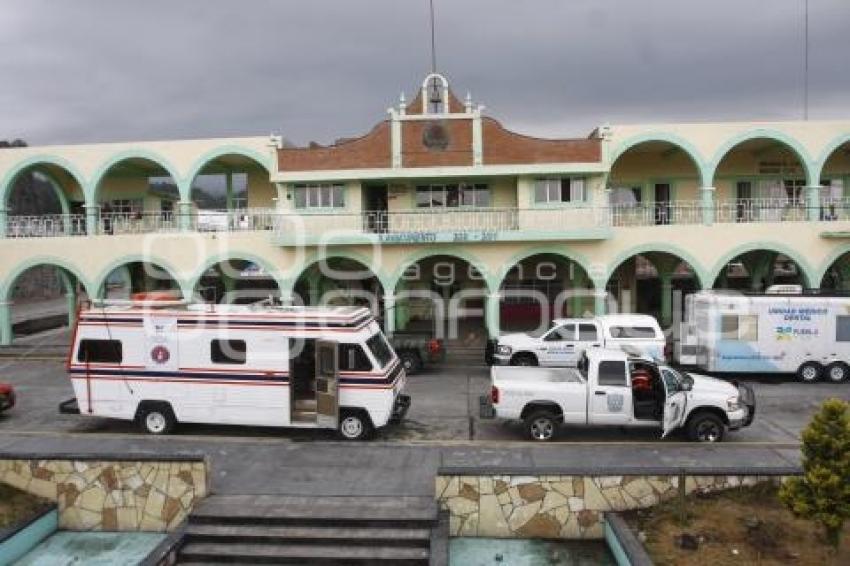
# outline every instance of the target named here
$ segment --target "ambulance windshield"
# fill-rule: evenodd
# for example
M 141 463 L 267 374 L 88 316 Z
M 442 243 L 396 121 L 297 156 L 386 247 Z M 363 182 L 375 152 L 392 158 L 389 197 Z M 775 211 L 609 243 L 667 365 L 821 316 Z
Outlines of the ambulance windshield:
M 385 367 L 393 358 L 393 353 L 382 332 L 378 332 L 365 341 L 368 347 L 376 359 L 381 368 Z

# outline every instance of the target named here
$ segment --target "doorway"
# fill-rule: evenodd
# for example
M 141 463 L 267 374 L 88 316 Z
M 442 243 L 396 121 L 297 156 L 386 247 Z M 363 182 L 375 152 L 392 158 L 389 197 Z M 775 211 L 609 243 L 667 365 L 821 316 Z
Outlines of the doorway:
M 663 225 L 670 224 L 670 217 L 671 185 L 668 183 L 657 183 L 654 187 L 655 217 L 655 225 Z
M 386 185 L 367 185 L 363 187 L 363 196 L 364 222 L 366 230 L 373 233 L 386 233 L 388 230 L 388 189 Z

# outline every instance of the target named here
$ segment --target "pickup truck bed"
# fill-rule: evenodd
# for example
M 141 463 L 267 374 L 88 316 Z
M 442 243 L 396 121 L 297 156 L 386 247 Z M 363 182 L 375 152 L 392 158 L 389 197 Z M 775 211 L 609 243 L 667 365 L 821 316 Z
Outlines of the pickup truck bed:
M 578 370 L 573 368 L 534 368 L 533 372 L 527 371 L 527 368 L 514 366 L 494 366 L 491 370 L 494 385 L 498 386 L 501 383 L 513 382 L 512 385 L 516 385 L 516 382 L 537 383 L 572 383 L 583 384 L 584 380 Z

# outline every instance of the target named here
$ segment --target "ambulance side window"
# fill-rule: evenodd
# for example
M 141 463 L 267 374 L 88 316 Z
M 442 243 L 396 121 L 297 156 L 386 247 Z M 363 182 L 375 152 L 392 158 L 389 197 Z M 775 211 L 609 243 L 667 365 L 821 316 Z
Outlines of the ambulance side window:
M 123 350 L 121 340 L 83 339 L 80 342 L 77 355 L 77 361 L 83 363 L 87 362 L 96 363 L 121 363 L 123 359 Z
M 220 340 L 216 339 L 211 341 L 211 346 L 210 350 L 211 362 L 221 364 L 227 364 L 240 365 L 246 363 L 246 342 L 243 340 Z
M 836 318 L 836 341 L 841 342 L 846 342 L 850 341 L 850 316 L 846 315 L 838 315 Z
M 338 355 L 340 371 L 372 371 L 372 365 L 362 347 L 358 344 L 353 344 L 339 343 L 339 355 Z

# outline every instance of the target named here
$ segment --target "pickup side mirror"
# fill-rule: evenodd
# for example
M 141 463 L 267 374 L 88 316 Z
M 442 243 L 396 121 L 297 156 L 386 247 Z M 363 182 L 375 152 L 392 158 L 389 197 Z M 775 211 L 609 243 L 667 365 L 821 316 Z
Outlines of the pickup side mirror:
M 693 386 L 693 380 L 690 376 L 684 375 L 680 387 L 681 391 L 688 392 L 692 390 Z

